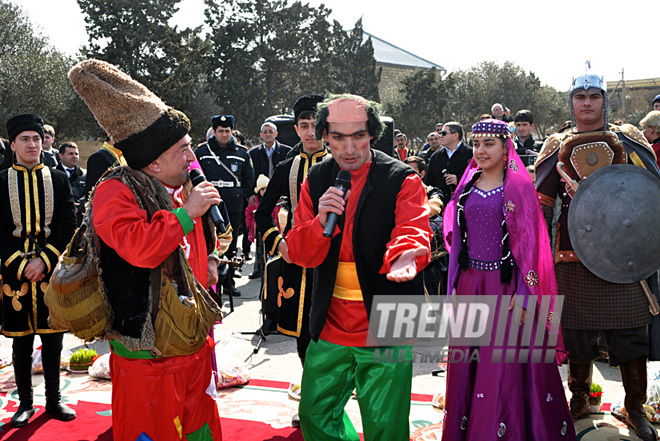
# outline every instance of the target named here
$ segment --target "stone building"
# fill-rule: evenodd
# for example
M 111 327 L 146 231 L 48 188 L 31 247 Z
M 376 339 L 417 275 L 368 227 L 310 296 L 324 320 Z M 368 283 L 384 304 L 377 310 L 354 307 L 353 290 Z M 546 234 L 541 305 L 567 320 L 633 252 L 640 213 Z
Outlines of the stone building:
M 447 72 L 444 67 L 422 58 L 364 31 L 363 35 L 365 40 L 371 37 L 375 57 L 378 67 L 382 68 L 381 79 L 379 85 L 379 93 L 382 101 L 396 101 L 395 97 L 398 95 L 402 80 L 419 69 L 429 69 L 435 67 L 441 76 Z

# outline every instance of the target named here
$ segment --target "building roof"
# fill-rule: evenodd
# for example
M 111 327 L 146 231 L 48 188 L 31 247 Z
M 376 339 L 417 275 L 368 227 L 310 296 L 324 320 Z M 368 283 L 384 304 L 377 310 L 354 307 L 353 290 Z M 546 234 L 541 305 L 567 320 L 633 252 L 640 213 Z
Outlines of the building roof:
M 651 79 L 629 80 L 625 80 L 625 86 L 628 90 L 641 89 L 655 89 L 660 88 L 660 78 L 649 78 Z M 607 89 L 610 93 L 615 90 L 623 88 L 620 81 L 607 81 Z
M 433 67 L 443 72 L 447 72 L 445 68 L 439 65 L 415 55 L 409 52 L 366 32 L 363 32 L 363 38 L 365 42 L 369 36 L 371 37 L 374 50 L 374 57 L 378 63 L 390 64 L 399 66 L 416 67 L 429 69 Z

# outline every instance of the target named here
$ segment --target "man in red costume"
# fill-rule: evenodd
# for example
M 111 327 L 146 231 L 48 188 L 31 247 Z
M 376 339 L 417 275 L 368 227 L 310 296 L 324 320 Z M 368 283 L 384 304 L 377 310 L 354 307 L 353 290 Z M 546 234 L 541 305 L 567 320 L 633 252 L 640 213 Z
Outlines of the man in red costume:
M 121 151 L 129 166 L 117 168 L 98 185 L 92 200 L 93 225 L 100 242 L 100 262 L 105 290 L 113 312 L 111 348 L 113 435 L 116 441 L 189 439 L 213 441 L 221 439 L 220 419 L 215 401 L 215 387 L 210 358 L 215 343 L 206 336 L 219 314 L 219 308 L 200 284 L 208 286 L 217 280 L 217 238 L 205 215 L 210 206 L 221 203 L 221 198 L 211 183 L 203 182 L 192 189 L 188 177 L 190 165 L 195 159 L 189 134 L 190 122 L 184 114 L 167 106 L 146 88 L 112 65 L 98 60 L 87 60 L 73 67 L 68 76 L 76 90 L 86 102 L 103 128 L 116 142 L 115 147 Z
M 407 165 L 371 148 L 383 131 L 376 104 L 354 95 L 341 95 L 329 99 L 319 105 L 316 123 L 316 137 L 328 143 L 333 157 L 312 167 L 302 188 L 299 204 L 295 212 L 295 227 L 287 234 L 288 252 L 292 262 L 307 268 L 315 268 L 310 319 L 311 342 L 306 354 L 306 365 L 303 373 L 300 417 L 304 438 L 316 440 L 359 440 L 358 435 L 343 409 L 355 387 L 360 405 L 365 440 L 408 440 L 412 364 L 376 361 L 376 347 L 367 347 L 368 319 L 374 295 L 423 295 L 421 271 L 429 262 L 431 233 L 428 221 L 429 209 L 427 198 L 419 176 Z M 345 195 L 333 186 L 340 169 L 351 173 L 351 190 Z M 323 237 L 329 212 L 341 216 L 331 238 Z

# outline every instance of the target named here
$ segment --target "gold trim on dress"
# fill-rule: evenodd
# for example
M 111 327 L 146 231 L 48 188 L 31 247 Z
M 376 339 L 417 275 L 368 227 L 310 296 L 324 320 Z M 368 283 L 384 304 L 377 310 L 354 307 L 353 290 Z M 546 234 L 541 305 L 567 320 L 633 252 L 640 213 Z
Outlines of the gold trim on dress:
M 629 156 L 633 163 L 635 165 L 643 168 L 646 169 L 646 167 L 641 159 L 637 153 L 637 152 L 632 151 L 629 155 Z
M 42 251 L 39 256 L 43 260 L 46 265 L 47 269 L 47 273 L 51 271 L 51 263 L 47 256 L 45 252 Z
M 40 201 L 38 189 L 39 187 L 38 182 L 38 178 L 37 173 L 35 173 L 33 169 L 30 173 L 32 180 L 32 198 L 34 210 L 35 221 L 33 234 L 36 236 L 41 233 L 41 218 Z M 44 183 L 45 183 L 46 172 L 44 169 L 43 173 Z
M 19 281 L 26 265 L 27 265 L 28 261 L 27 257 L 26 259 L 25 257 L 19 266 L 17 273 L 17 278 Z
M 54 193 L 51 170 L 46 166 L 42 171 L 44 191 L 44 207 L 45 211 L 44 230 L 46 237 L 49 237 L 51 233 L 50 224 L 51 224 L 54 211 Z M 35 205 L 36 207 L 40 207 L 38 196 L 38 192 L 36 192 Z M 37 225 L 40 225 L 39 218 L 37 215 Z
M 279 229 L 278 231 L 277 227 L 273 227 L 266 231 L 262 237 L 262 239 L 265 243 L 270 234 L 274 232 L 277 232 L 279 235 Z
M 289 189 L 291 209 L 290 212 L 291 220 L 292 228 L 295 224 L 294 213 L 298 203 L 298 193 L 297 189 L 298 183 L 298 178 L 300 163 L 303 158 L 305 159 L 305 163 L 307 164 L 307 157 L 305 153 L 301 151 L 301 154 L 295 157 L 292 164 L 289 174 Z M 307 171 L 305 166 L 303 180 L 306 175 Z
M 269 252 L 269 253 L 271 256 L 275 255 L 277 249 L 279 244 L 283 239 L 281 235 L 278 235 L 274 241 L 274 242 L 273 246 Z
M 56 249 L 53 245 L 49 244 L 47 244 L 46 247 L 47 248 L 54 252 L 57 258 L 58 256 L 58 259 L 61 254 L 60 251 Z
M 16 258 L 20 256 L 21 252 L 22 251 L 18 250 L 7 259 L 4 263 L 6 267 L 10 267 L 9 266 Z
M 12 233 L 13 237 L 20 237 L 23 230 L 23 225 L 21 213 L 21 207 L 19 199 L 18 176 L 18 171 L 15 164 L 14 166 L 8 170 L 8 187 L 11 209 L 13 222 L 16 227 Z
M 32 210 L 31 212 L 32 205 L 30 200 L 29 181 L 28 171 L 26 170 L 23 175 L 24 193 L 24 206 L 26 219 L 25 220 L 25 231 L 27 236 L 30 236 L 32 233 Z

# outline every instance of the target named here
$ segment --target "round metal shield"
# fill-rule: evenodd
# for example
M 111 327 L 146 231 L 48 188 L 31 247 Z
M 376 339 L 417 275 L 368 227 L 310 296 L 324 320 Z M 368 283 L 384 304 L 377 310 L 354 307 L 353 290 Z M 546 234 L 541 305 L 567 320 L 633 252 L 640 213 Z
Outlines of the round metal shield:
M 613 283 L 634 283 L 647 278 L 660 268 L 660 231 L 656 224 L 660 210 L 660 179 L 641 167 L 625 164 L 606 166 L 594 172 L 581 183 L 572 200 L 568 215 L 568 225 L 573 248 L 583 264 L 598 277 Z

